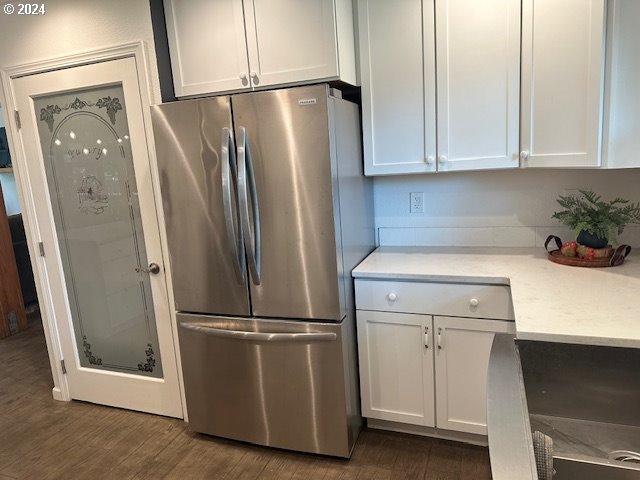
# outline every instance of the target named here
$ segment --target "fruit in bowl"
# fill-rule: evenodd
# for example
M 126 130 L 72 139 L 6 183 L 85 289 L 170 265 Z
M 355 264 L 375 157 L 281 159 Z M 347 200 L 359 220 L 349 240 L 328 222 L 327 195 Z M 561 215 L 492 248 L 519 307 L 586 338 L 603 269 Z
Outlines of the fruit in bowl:
M 572 242 L 568 242 L 564 243 L 560 249 L 561 254 L 564 256 L 570 257 L 574 257 L 578 255 L 577 248 L 578 250 L 578 244 L 574 241 L 570 241 Z

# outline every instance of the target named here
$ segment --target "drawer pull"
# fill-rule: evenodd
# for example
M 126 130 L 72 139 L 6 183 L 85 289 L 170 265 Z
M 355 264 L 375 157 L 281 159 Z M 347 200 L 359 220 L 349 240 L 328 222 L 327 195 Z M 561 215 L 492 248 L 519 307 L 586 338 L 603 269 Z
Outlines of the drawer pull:
M 442 345 L 442 328 L 438 328 L 437 333 L 437 346 L 438 350 L 442 350 L 443 346 Z
M 472 308 L 478 307 L 479 303 L 479 300 L 476 298 L 471 298 L 469 303 Z
M 424 336 L 424 341 L 425 349 L 429 349 L 429 331 L 428 327 L 425 327 Z
M 396 294 L 392 292 L 387 295 L 387 298 L 389 302 L 395 302 L 397 300 L 397 296 Z

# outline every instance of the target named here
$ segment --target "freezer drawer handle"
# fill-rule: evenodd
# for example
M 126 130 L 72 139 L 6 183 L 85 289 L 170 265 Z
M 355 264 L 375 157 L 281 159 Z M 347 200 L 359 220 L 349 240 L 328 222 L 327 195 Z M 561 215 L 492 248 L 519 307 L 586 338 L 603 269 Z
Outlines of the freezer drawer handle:
M 226 225 L 227 238 L 232 248 L 234 259 L 234 264 L 239 283 L 244 285 L 246 277 L 246 262 L 243 249 L 242 236 L 242 227 L 241 222 L 236 213 L 236 217 L 234 220 L 234 204 L 236 207 L 236 212 L 240 212 L 237 203 L 237 199 L 232 193 L 232 183 L 237 193 L 237 172 L 235 154 L 235 150 L 230 130 L 227 126 L 222 129 L 222 147 L 221 176 L 223 199 L 224 213 Z
M 240 126 L 238 130 L 238 175 L 239 197 L 240 213 L 242 220 L 242 230 L 246 252 L 248 257 L 252 280 L 255 285 L 261 285 L 261 248 L 260 217 L 258 199 L 253 164 L 248 139 L 245 127 Z M 251 197 L 251 215 L 249 209 L 249 194 Z M 250 218 L 252 218 L 253 228 L 250 222 Z
M 335 341 L 337 337 L 336 333 L 328 332 L 292 333 L 280 333 L 252 332 L 232 330 L 220 329 L 194 324 L 181 324 L 182 328 L 204 334 L 214 336 L 242 340 L 273 342 L 294 342 L 327 341 Z

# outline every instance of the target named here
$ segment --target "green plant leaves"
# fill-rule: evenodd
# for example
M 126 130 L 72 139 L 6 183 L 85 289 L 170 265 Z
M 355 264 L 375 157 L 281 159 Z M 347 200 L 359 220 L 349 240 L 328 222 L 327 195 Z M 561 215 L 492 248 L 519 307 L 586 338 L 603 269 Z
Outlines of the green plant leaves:
M 602 197 L 591 190 L 579 190 L 579 194 L 564 196 L 560 195 L 556 202 L 565 209 L 555 213 L 551 216 L 576 231 L 576 236 L 580 231 L 585 230 L 591 234 L 601 238 L 608 238 L 612 243 L 616 242 L 618 235 L 622 233 L 626 225 L 632 223 L 640 223 L 640 203 L 631 203 L 627 200 L 618 197 L 608 202 L 602 200 Z

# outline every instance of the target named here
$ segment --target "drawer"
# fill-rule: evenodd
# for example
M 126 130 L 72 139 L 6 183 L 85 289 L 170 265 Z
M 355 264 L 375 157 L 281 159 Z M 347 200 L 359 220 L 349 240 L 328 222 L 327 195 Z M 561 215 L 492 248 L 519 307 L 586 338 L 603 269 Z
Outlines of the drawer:
M 454 283 L 439 283 L 412 281 L 362 280 L 357 278 L 355 282 L 356 302 L 356 308 L 360 310 L 382 311 L 480 318 L 510 320 L 514 319 L 513 308 L 509 286 Z

